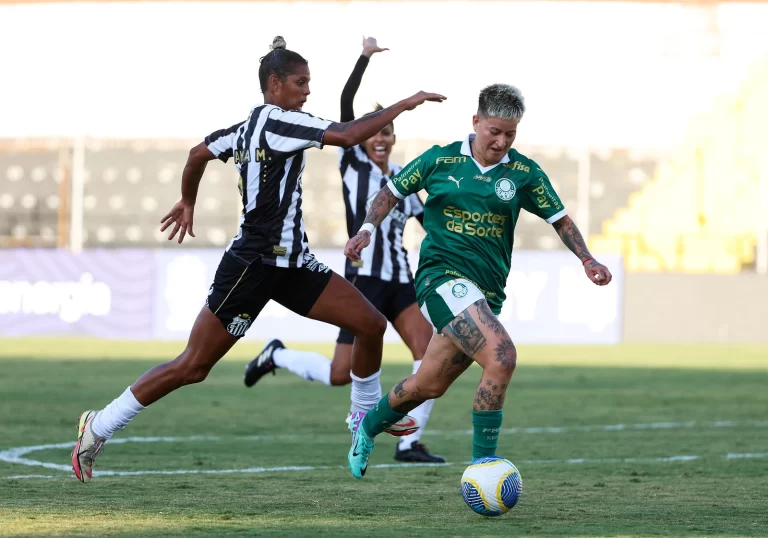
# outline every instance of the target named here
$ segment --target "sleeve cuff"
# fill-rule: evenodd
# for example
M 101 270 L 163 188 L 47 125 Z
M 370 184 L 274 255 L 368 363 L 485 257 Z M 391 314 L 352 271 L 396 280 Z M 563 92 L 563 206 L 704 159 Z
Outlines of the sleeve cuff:
M 390 190 L 398 199 L 403 200 L 405 197 L 405 195 L 401 194 L 394 185 L 394 181 L 389 181 L 387 184 Z
M 567 215 L 567 211 L 564 209 L 552 216 L 546 219 L 547 224 L 552 224 Z

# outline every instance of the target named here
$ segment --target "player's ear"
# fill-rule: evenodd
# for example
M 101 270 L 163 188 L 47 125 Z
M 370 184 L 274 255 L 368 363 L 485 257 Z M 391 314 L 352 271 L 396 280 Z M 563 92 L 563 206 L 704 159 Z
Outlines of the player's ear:
M 269 75 L 268 82 L 268 86 L 272 94 L 278 93 L 280 88 L 282 84 L 279 77 L 274 73 Z
M 476 133 L 478 126 L 480 117 L 479 119 L 479 117 L 476 113 L 474 116 L 473 114 L 473 129 Z

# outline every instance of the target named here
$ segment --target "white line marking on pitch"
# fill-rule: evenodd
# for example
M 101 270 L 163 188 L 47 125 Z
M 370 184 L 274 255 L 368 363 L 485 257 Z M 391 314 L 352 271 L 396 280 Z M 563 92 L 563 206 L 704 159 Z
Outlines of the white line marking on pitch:
M 212 475 L 235 474 L 255 474 L 277 472 L 313 471 L 330 470 L 348 470 L 343 466 L 285 466 L 283 467 L 260 467 L 241 469 L 202 470 L 134 471 L 95 471 L 93 476 L 137 476 L 160 475 Z M 521 465 L 554 464 L 597 464 L 620 463 L 658 463 L 685 462 L 699 460 L 703 456 L 693 455 L 679 455 L 677 456 L 646 458 L 584 458 L 560 460 L 526 460 L 517 463 Z M 457 463 L 448 462 L 443 464 L 425 463 L 380 464 L 368 466 L 372 469 L 409 468 L 418 467 L 449 467 Z M 757 453 L 755 454 L 728 454 L 720 458 L 727 460 L 747 458 L 768 458 L 768 453 Z M 70 479 L 61 475 L 37 475 L 16 475 L 4 477 L 8 479 L 20 479 L 39 478 L 43 479 L 62 478 Z M 460 464 L 467 465 L 471 462 L 467 461 Z
M 689 421 L 685 422 L 664 422 L 584 426 L 511 428 L 501 430 L 504 434 L 519 433 L 537 434 L 543 433 L 591 432 L 598 431 L 610 432 L 629 431 L 683 429 L 696 427 L 709 428 L 721 428 L 741 426 L 768 427 L 768 421 L 722 421 L 702 422 Z M 155 475 L 256 473 L 345 469 L 345 467 L 321 466 L 283 467 L 211 470 L 131 471 L 95 471 L 93 476 L 132 476 Z M 71 466 L 29 459 L 22 457 L 32 452 L 54 449 L 68 449 L 74 446 L 74 442 L 59 443 L 11 448 L 0 452 L 0 461 L 32 467 L 36 466 L 58 471 L 71 472 Z M 701 457 L 681 455 L 661 458 L 611 458 L 552 460 L 524 460 L 522 464 L 642 463 L 692 461 Z M 222 436 L 191 436 L 189 437 L 129 437 L 109 440 L 109 444 L 205 441 L 220 441 Z M 297 439 L 297 435 L 255 435 L 236 438 L 247 440 L 259 441 Z M 408 464 L 386 464 L 372 465 L 371 468 L 404 468 L 422 466 L 448 466 L 453 464 Z M 768 457 L 768 452 L 754 454 L 728 454 L 722 457 L 727 460 L 764 458 Z M 472 430 L 440 431 L 429 430 L 425 433 L 440 435 L 473 434 Z M 6 478 L 55 478 L 57 475 L 14 475 Z

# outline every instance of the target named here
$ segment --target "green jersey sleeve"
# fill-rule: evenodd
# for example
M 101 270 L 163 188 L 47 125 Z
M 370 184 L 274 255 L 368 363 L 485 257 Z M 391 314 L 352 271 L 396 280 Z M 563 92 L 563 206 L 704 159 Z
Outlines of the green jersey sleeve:
M 567 214 L 562 202 L 552 186 L 548 177 L 535 162 L 531 161 L 532 169 L 530 180 L 524 187 L 523 192 L 522 207 L 532 213 L 552 224 Z
M 433 150 L 439 146 L 434 146 L 412 161 L 390 180 L 388 185 L 390 189 L 398 198 L 403 199 L 424 189 L 428 190 L 426 185 L 427 181 L 427 177 L 431 169 L 431 166 L 434 161 Z

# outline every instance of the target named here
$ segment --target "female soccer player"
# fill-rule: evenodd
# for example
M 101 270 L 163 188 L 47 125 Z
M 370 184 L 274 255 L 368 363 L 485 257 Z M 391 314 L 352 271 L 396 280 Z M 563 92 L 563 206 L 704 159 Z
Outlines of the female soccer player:
M 432 329 L 419 310 L 406 250 L 402 244 L 403 229 L 408 218 L 413 217 L 423 222 L 423 205 L 417 194 L 411 194 L 397 204 L 382 222 L 378 231 L 372 234 L 371 241 L 374 245 L 359 262 L 346 261 L 345 276 L 392 324 L 411 351 L 414 359 L 413 373 L 418 370 L 432 334 Z M 394 124 L 388 124 L 372 137 L 350 148 L 340 149 L 340 165 L 349 237 L 353 236 L 363 223 L 367 204 L 401 167 L 388 161 L 395 141 Z M 284 368 L 308 380 L 318 380 L 327 385 L 341 386 L 360 379 L 351 372 L 354 335 L 341 328 L 332 362 L 318 353 L 286 349 L 281 341 L 273 340 L 247 365 L 244 378 L 245 385 L 251 387 L 264 375 L 278 368 Z M 400 438 L 394 457 L 397 461 L 444 463 L 444 458 L 430 454 L 424 445 L 419 442 L 434 401 L 428 400 L 409 413 L 420 427 L 415 432 Z M 375 38 L 370 37 L 363 40 L 363 50 L 341 94 L 341 122 L 354 121 L 353 101 L 371 56 L 386 49 L 379 47 Z M 364 416 L 359 410 L 347 417 L 353 428 Z
M 600 286 L 611 282 L 611 272 L 591 256 L 579 231 L 567 213 L 546 175 L 536 163 L 511 148 L 525 109 L 522 94 L 512 86 L 496 84 L 481 90 L 477 114 L 473 116 L 474 134 L 461 141 L 442 147 L 434 146 L 408 165 L 377 194 L 359 231 L 347 244 L 344 254 L 353 261 L 360 260 L 360 251 L 369 245 L 372 233 L 394 206 L 403 198 L 422 189 L 427 190 L 424 224 L 427 235 L 422 243 L 416 279 L 417 298 L 422 312 L 435 330 L 420 369 L 414 374 L 401 381 L 368 412 L 356 432 L 348 456 L 351 472 L 358 479 L 364 475 L 376 435 L 426 400 L 442 396 L 455 379 L 475 361 L 484 368 L 473 406 L 473 459 L 496 454 L 505 394 L 516 365 L 516 349 L 506 330 L 497 318 L 505 298 L 505 284 L 509 273 L 515 225 L 521 208 L 541 217 L 554 226 L 562 241 L 581 260 L 588 278 Z
M 443 101 L 442 95 L 421 92 L 375 114 L 351 122 L 333 123 L 300 111 L 310 94 L 308 62 L 298 53 L 286 49 L 285 40 L 277 36 L 269 53 L 261 59 L 258 75 L 265 104 L 254 107 L 245 121 L 212 134 L 191 150 L 182 176 L 181 199 L 162 220 L 161 231 L 172 227 L 169 240 L 177 235 L 180 244 L 188 232 L 194 238 L 192 223 L 197 190 L 208 160 L 233 158 L 239 172 L 243 209 L 239 232 L 226 249 L 208 293 L 208 297 L 193 326 L 186 348 L 177 358 L 148 371 L 101 411 L 86 411 L 79 417 L 77 442 L 71 457 L 76 478 L 84 482 L 91 478 L 93 461 L 112 434 L 130 421 L 142 409 L 184 385 L 203 381 L 217 361 L 243 336 L 270 298 L 301 315 L 342 327 L 356 336 L 352 357 L 352 369 L 364 386 L 359 392 L 367 396 L 352 402 L 356 412 L 372 408 L 371 395 L 381 391 L 377 376 L 374 384 L 368 381 L 379 372 L 386 319 L 349 283 L 310 255 L 302 217 L 301 178 L 305 160 L 304 149 L 326 145 L 349 147 L 362 142 L 388 125 L 402 112 L 413 109 L 426 101 Z

